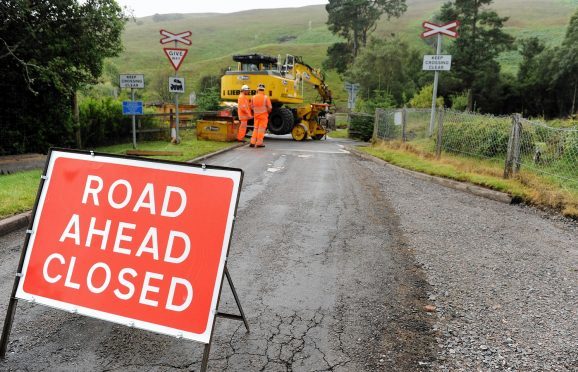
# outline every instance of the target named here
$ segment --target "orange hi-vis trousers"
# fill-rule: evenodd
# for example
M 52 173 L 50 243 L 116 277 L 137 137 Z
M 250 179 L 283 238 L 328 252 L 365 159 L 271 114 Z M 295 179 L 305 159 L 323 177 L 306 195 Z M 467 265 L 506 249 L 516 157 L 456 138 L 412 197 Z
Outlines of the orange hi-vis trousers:
M 245 93 L 240 93 L 238 100 L 238 111 L 239 119 L 241 123 L 238 131 L 237 138 L 238 141 L 242 141 L 246 134 L 247 124 L 248 120 L 252 118 L 251 111 L 251 103 L 249 98 Z
M 241 120 L 237 135 L 237 139 L 238 141 L 242 141 L 244 138 L 246 134 L 247 126 L 247 120 Z
M 266 132 L 268 120 L 268 115 L 260 115 L 254 117 L 254 127 L 251 139 L 251 145 L 259 146 L 263 144 L 264 137 Z

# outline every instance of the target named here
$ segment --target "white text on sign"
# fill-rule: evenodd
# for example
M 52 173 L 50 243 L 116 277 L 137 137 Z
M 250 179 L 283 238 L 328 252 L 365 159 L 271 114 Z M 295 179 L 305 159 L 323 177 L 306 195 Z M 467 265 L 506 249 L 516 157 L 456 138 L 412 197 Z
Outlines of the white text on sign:
M 136 286 L 141 289 L 138 302 L 144 305 L 159 307 L 158 297 L 165 298 L 164 309 L 180 312 L 186 310 L 193 300 L 193 288 L 188 280 L 177 277 L 166 278 L 163 274 L 148 272 L 140 273 L 132 267 L 123 268 L 117 273 L 113 274 L 109 264 L 102 262 L 95 263 L 82 273 L 76 266 L 76 257 L 72 256 L 68 263 L 62 254 L 54 253 L 47 258 L 43 267 L 43 276 L 48 284 L 61 284 L 66 287 L 79 290 L 83 285 L 92 293 L 98 294 L 108 290 L 113 290 L 114 295 L 121 300 L 130 300 L 135 294 L 135 283 L 138 279 L 141 284 Z M 90 221 L 82 220 L 78 214 L 73 214 L 58 241 L 63 242 L 70 240 L 80 249 L 96 249 L 95 238 L 100 240 L 100 250 L 109 250 L 116 254 L 140 257 L 147 255 L 154 260 L 161 260 L 167 263 L 179 264 L 187 259 L 191 250 L 190 238 L 185 232 L 170 230 L 167 236 L 161 236 L 155 226 L 141 226 L 125 221 L 99 220 L 93 216 Z M 124 209 L 137 213 L 142 210 L 152 215 L 160 214 L 162 216 L 172 218 L 178 217 L 186 207 L 187 201 L 186 193 L 179 187 L 167 186 L 164 191 L 164 196 L 160 205 L 155 199 L 154 184 L 148 183 L 137 195 L 128 181 L 121 179 L 117 180 L 110 185 L 105 185 L 101 177 L 89 175 L 86 181 L 81 203 L 101 206 L 101 202 L 114 209 Z M 161 296 L 159 283 L 170 280 L 169 291 Z M 179 303 L 175 303 L 175 293 L 178 287 L 180 291 L 187 294 Z M 133 235 L 142 235 L 143 229 L 147 231 L 140 243 L 133 241 Z M 109 288 L 114 274 L 118 284 L 116 288 Z M 158 294 L 153 300 L 148 294 Z M 127 244 L 132 245 L 136 250 L 129 248 Z M 110 231 L 117 231 L 112 237 Z

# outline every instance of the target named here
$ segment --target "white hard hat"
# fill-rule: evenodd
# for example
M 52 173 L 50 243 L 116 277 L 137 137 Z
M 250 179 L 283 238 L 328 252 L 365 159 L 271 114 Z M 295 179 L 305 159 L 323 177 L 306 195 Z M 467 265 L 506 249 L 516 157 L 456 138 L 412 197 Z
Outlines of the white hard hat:
M 241 90 L 249 90 L 249 89 L 248 85 L 243 85 L 241 88 Z
M 258 85 L 258 90 L 265 90 L 265 85 L 261 83 L 261 84 Z

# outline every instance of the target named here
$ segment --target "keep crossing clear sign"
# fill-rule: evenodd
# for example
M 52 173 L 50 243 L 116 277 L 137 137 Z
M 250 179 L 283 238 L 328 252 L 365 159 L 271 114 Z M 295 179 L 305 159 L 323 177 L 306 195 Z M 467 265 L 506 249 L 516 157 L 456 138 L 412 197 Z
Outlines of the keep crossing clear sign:
M 448 71 L 451 69 L 451 65 L 452 55 L 424 55 L 423 62 L 422 70 L 429 71 Z
M 144 88 L 145 84 L 144 79 L 144 74 L 121 74 L 119 77 L 120 88 L 135 88 L 140 89 Z
M 92 317 L 156 332 L 206 343 L 210 340 L 242 178 L 242 170 L 238 169 L 143 160 L 126 157 L 67 150 L 51 150 L 48 157 L 46 177 L 40 189 L 30 237 L 27 242 L 21 278 L 16 293 L 17 298 Z

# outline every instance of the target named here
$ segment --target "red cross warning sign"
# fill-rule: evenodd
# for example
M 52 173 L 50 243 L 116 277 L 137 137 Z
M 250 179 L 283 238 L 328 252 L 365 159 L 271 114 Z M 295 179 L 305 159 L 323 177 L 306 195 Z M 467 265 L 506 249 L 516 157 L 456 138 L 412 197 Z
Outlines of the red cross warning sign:
M 422 26 L 427 30 L 421 33 L 421 37 L 426 38 L 438 34 L 440 34 L 456 38 L 458 37 L 457 29 L 460 25 L 460 22 L 457 20 L 442 25 L 438 25 L 427 21 L 422 22 Z
M 46 177 L 41 189 L 26 250 L 21 278 L 17 290 L 18 298 L 101 319 L 174 336 L 208 343 L 215 315 L 242 177 L 241 169 L 195 166 L 65 150 L 52 150 L 49 156 Z
M 177 72 L 179 68 L 188 52 L 188 49 L 178 48 L 163 48 L 164 51 L 175 70 Z

